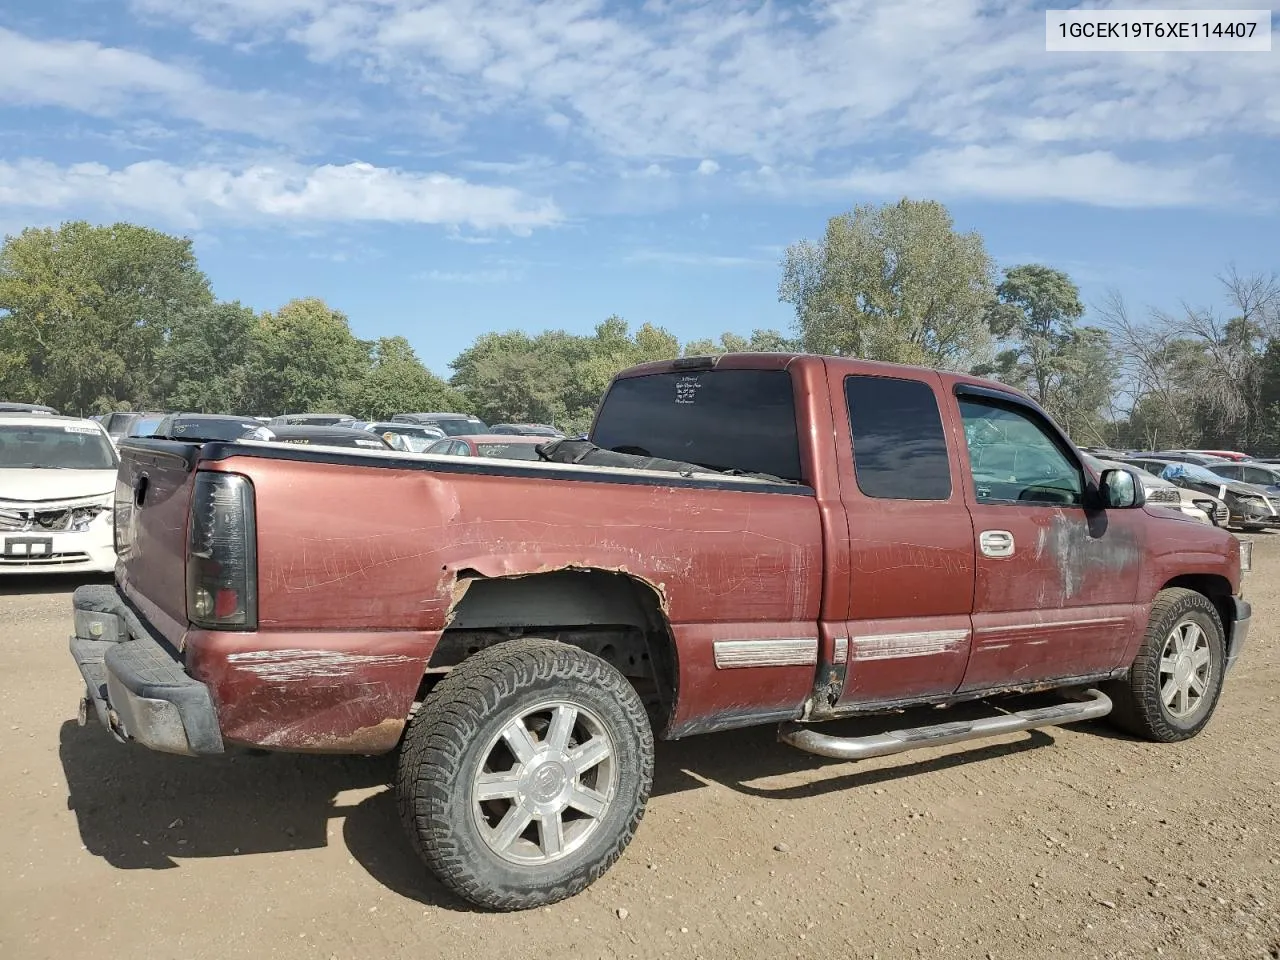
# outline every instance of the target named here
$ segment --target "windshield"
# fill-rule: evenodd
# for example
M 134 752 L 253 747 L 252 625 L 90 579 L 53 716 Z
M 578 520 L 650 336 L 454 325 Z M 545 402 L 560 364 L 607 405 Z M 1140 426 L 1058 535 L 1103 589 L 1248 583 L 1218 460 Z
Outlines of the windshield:
M 450 419 L 437 421 L 432 424 L 448 436 L 478 435 L 487 432 L 487 426 L 479 420 Z
M 540 460 L 541 458 L 537 452 L 537 444 L 529 443 L 481 443 L 476 445 L 479 455 L 483 457 L 522 460 Z
M 98 427 L 85 424 L 68 423 L 58 425 L 40 426 L 0 425 L 0 469 L 66 469 L 111 470 L 117 467 L 118 461 L 112 445 Z
M 715 470 L 765 474 L 800 483 L 802 478 L 791 375 L 784 370 L 724 370 L 663 373 L 616 380 L 604 399 L 591 436 L 592 443 L 612 451 L 692 463 Z
M 147 417 L 137 419 L 129 426 L 127 435 L 131 437 L 147 437 L 153 435 L 163 418 L 159 417 Z

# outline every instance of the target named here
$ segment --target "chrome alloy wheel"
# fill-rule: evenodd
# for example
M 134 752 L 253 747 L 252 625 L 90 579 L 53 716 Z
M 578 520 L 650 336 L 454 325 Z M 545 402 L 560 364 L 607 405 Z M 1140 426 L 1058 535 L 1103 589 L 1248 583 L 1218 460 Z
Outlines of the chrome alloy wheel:
M 1212 666 L 1209 640 L 1202 628 L 1192 620 L 1183 620 L 1176 625 L 1167 637 L 1160 659 L 1159 678 L 1162 700 L 1170 716 L 1177 719 L 1184 719 L 1197 711 L 1209 689 Z
M 581 847 L 601 825 L 616 791 L 618 780 L 615 745 L 602 720 L 590 709 L 563 701 L 551 701 L 526 709 L 506 723 L 487 745 L 472 783 L 472 809 L 481 838 L 496 855 L 510 862 L 525 865 L 540 865 L 555 861 Z

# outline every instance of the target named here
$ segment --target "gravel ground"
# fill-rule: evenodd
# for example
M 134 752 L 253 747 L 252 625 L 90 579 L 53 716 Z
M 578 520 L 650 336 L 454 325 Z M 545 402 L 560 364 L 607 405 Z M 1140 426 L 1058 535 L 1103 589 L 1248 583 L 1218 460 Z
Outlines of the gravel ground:
M 581 896 L 551 908 L 515 915 L 476 914 L 451 897 L 421 869 L 403 836 L 387 786 L 390 761 L 265 756 L 208 761 L 158 755 L 116 744 L 101 730 L 74 722 L 81 681 L 68 653 L 71 581 L 11 581 L 0 590 L 0 819 L 0 958 L 321 958 L 607 958 L 956 957 L 961 958 L 1092 957 L 1280 958 L 1280 535 L 1257 535 L 1255 570 L 1246 583 L 1255 614 L 1251 646 L 1229 681 L 1216 717 L 1199 739 L 1164 747 L 1129 740 L 1098 722 L 854 764 L 824 761 L 776 744 L 770 729 L 739 731 L 659 746 L 656 792 L 637 837 L 617 867 Z

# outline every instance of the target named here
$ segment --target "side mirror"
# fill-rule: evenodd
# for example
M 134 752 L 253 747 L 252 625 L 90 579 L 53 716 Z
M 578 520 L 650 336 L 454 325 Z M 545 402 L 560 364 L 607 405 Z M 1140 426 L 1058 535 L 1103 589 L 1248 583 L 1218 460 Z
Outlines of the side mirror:
M 1135 473 L 1127 469 L 1113 468 L 1103 471 L 1100 480 L 1100 490 L 1104 507 L 1108 509 L 1125 509 L 1141 507 L 1145 504 L 1145 490 Z

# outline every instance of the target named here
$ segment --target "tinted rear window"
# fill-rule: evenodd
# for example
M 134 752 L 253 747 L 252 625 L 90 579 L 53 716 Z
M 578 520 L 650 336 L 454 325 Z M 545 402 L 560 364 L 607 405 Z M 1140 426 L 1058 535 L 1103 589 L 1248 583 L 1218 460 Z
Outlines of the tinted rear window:
M 944 434 L 934 392 L 928 384 L 914 380 L 869 376 L 846 377 L 845 386 L 851 427 L 856 479 L 860 490 L 869 497 L 910 500 L 946 500 L 951 494 L 951 477 Z
M 494 458 L 526 460 L 540 460 L 536 444 L 527 444 L 480 443 L 476 445 L 479 456 Z
M 802 477 L 792 383 L 788 372 L 780 370 L 717 370 L 658 374 L 617 380 L 604 399 L 591 440 L 604 449 L 687 462 L 715 469 L 767 474 L 801 483 Z
M 236 419 L 186 419 L 178 418 L 173 420 L 167 432 L 169 436 L 178 439 L 194 439 L 210 441 L 230 441 L 242 438 L 245 434 L 262 425 L 255 421 L 244 421 Z

